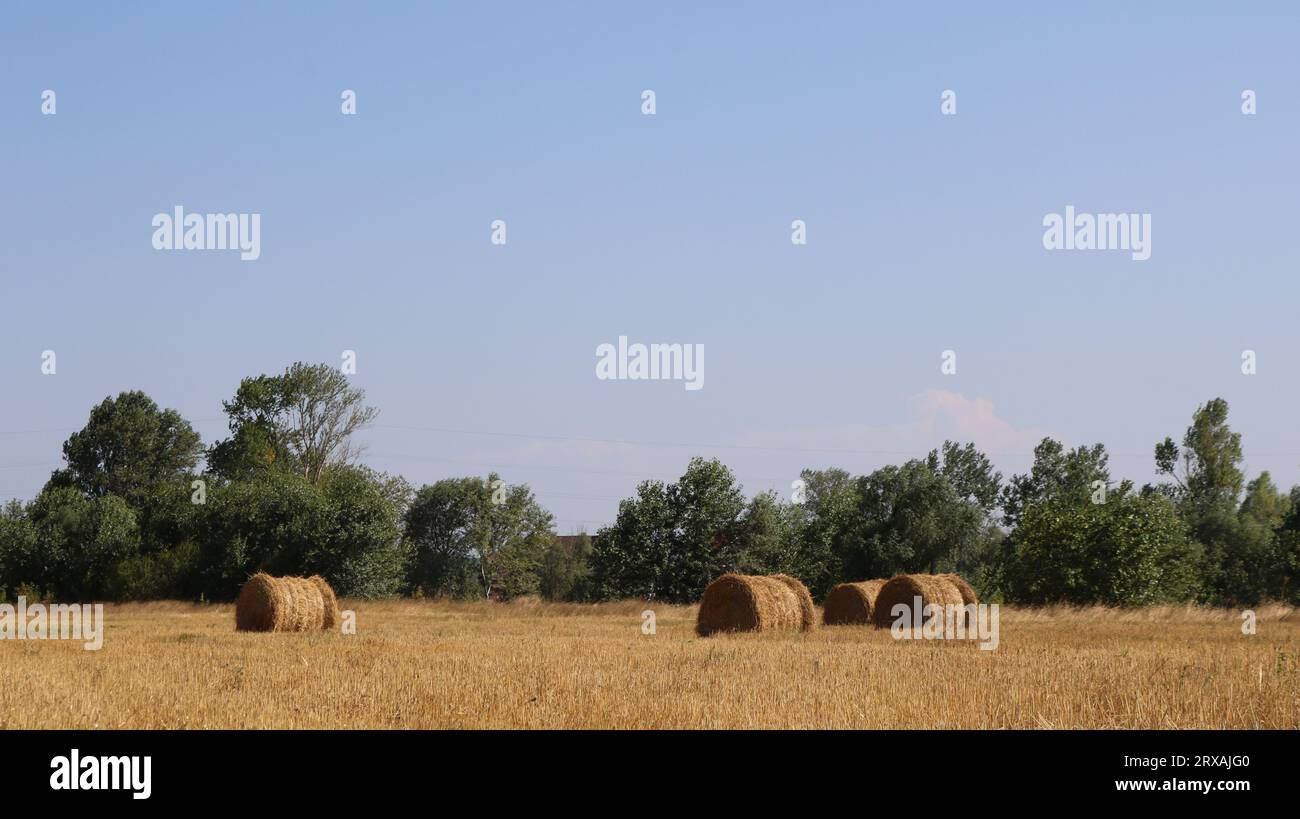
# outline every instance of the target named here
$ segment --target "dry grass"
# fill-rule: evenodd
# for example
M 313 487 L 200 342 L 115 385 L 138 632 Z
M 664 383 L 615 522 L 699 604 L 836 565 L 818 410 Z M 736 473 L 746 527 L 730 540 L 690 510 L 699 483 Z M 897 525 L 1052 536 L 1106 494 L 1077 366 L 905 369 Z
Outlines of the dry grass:
M 344 601 L 342 607 L 357 611 L 358 632 L 237 633 L 231 606 L 158 603 L 107 606 L 104 648 L 93 653 L 72 642 L 0 641 L 0 728 L 576 727 L 717 728 L 760 727 L 894 728 L 927 727 L 1300 728 L 1300 614 L 1283 607 L 1260 607 L 1257 635 L 1244 636 L 1238 613 L 1169 606 L 1128 611 L 1086 608 L 1002 609 L 1000 647 L 993 652 L 950 642 L 895 642 L 886 631 L 856 626 L 696 638 L 694 609 L 632 602 L 590 606 L 579 605 Z M 650 607 L 657 615 L 657 635 L 643 635 L 641 612 Z

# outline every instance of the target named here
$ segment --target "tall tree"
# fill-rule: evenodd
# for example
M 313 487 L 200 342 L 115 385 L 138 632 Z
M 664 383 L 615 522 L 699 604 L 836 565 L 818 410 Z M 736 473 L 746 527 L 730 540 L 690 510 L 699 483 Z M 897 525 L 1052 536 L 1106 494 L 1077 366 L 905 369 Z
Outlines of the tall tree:
M 329 468 L 353 465 L 362 451 L 353 441 L 354 434 L 369 425 L 378 414 L 378 410 L 365 404 L 364 390 L 350 386 L 347 376 L 326 364 L 310 365 L 299 362 L 290 366 L 283 374 L 243 379 L 233 399 L 223 403 L 232 437 L 216 444 L 208 454 L 213 470 L 227 479 L 271 466 L 294 470 L 313 483 L 319 483 Z
M 1003 489 L 1001 495 L 1004 523 L 1014 529 L 1027 509 L 1050 500 L 1065 500 L 1072 503 L 1090 503 L 1098 483 L 1109 488 L 1108 456 L 1103 445 L 1081 446 L 1067 451 L 1061 443 L 1051 438 L 1045 438 L 1035 447 L 1033 464 L 1029 473 L 1014 475 Z
M 1282 500 L 1268 478 L 1255 481 L 1243 507 L 1237 507 L 1245 481 L 1241 465 L 1243 458 L 1240 434 L 1233 432 L 1228 425 L 1229 403 L 1218 397 L 1197 408 L 1183 437 L 1181 450 L 1168 436 L 1154 448 L 1157 471 L 1173 480 L 1162 488 L 1175 501 L 1194 538 L 1204 548 L 1204 599 L 1219 604 L 1254 604 L 1274 593 L 1282 574 L 1273 522 L 1283 515 Z
M 595 581 L 603 597 L 640 597 L 678 602 L 695 601 L 709 582 L 719 574 L 736 568 L 742 557 L 742 529 L 740 518 L 746 502 L 732 472 L 715 459 L 706 461 L 696 457 L 678 482 L 666 485 L 657 481 L 645 481 L 638 487 L 637 497 L 621 502 L 615 522 L 598 533 L 592 559 Z
M 1002 474 L 994 469 L 989 459 L 970 442 L 963 446 L 951 441 L 945 441 L 941 450 L 932 450 L 927 457 L 927 464 L 931 470 L 947 479 L 959 497 L 968 502 L 974 503 L 986 513 L 990 513 L 998 505 Z
M 383 478 L 363 468 L 343 467 L 331 470 L 320 484 L 313 484 L 300 474 L 282 470 L 269 470 L 211 487 L 196 534 L 201 551 L 203 592 L 216 599 L 232 597 L 250 574 L 260 570 L 273 574 L 324 575 L 342 596 L 385 597 L 400 591 L 407 560 L 397 503 Z
M 494 472 L 486 480 L 475 478 L 447 479 L 419 489 L 406 514 L 406 535 L 414 548 L 409 583 L 428 594 L 458 597 L 479 596 L 507 598 L 539 592 L 542 560 L 553 539 L 553 516 L 539 505 L 527 484 L 507 485 Z
M 800 473 L 803 483 L 803 503 L 792 503 L 789 510 L 791 536 L 798 545 L 803 571 L 798 575 L 808 586 L 813 595 L 820 600 L 843 575 L 842 555 L 850 552 L 861 536 L 858 514 L 860 503 L 860 485 L 847 471 L 840 469 L 813 470 L 805 469 Z
M 1155 447 L 1155 458 L 1158 472 L 1174 479 L 1174 494 L 1185 514 L 1194 519 L 1226 506 L 1235 507 L 1242 490 L 1244 478 L 1240 465 L 1243 458 L 1240 434 L 1231 431 L 1227 423 L 1229 407 L 1224 399 L 1216 398 L 1197 408 L 1192 423 L 1185 432 L 1181 451 L 1171 438 L 1167 437 Z
M 89 420 L 82 430 L 72 433 L 62 447 L 67 467 L 55 472 L 51 479 L 52 486 L 69 486 L 92 498 L 117 495 L 133 506 L 140 506 L 156 485 L 184 477 L 195 467 L 202 452 L 200 437 L 175 409 L 162 409 L 142 391 L 130 391 L 105 399 L 91 410 Z
M 1132 494 L 1127 484 L 1108 494 L 1104 503 L 1074 502 L 1065 496 L 1028 506 L 1009 544 L 1009 551 L 1003 567 L 1004 592 L 1010 601 L 1035 604 L 1064 602 L 1073 604 L 1140 605 L 1165 601 L 1189 600 L 1197 593 L 1199 548 L 1186 538 L 1186 530 L 1169 499 L 1156 493 Z
M 1271 531 L 1280 528 L 1292 513 L 1292 500 L 1290 496 L 1282 493 L 1272 481 L 1270 473 L 1264 470 L 1256 479 L 1248 483 L 1239 513 L 1245 519 L 1249 519 Z
M 783 573 L 803 579 L 809 575 L 809 568 L 797 539 L 791 534 L 795 507 L 779 498 L 774 491 L 766 491 L 756 495 L 746 504 L 739 521 L 737 546 L 740 554 L 737 570 L 752 574 L 768 574 Z
M 859 519 L 863 528 L 861 537 L 851 542 L 851 549 L 841 555 L 847 577 L 854 579 L 886 577 L 900 571 L 933 572 L 943 564 L 951 564 L 961 553 L 975 547 L 984 534 L 985 512 L 979 501 L 963 497 L 947 478 L 926 461 L 912 460 L 900 466 L 887 466 L 859 479 Z
M 30 506 L 27 514 L 35 527 L 40 545 L 34 576 L 24 579 L 38 584 L 43 592 L 59 600 L 80 601 L 102 598 L 106 595 L 113 568 L 121 561 L 138 553 L 139 535 L 135 514 L 121 497 L 111 494 L 90 498 L 71 487 L 52 487 L 42 492 Z
M 481 595 L 473 562 L 473 527 L 482 507 L 483 482 L 480 478 L 443 479 L 418 490 L 405 516 L 405 533 L 413 548 L 410 585 L 431 596 L 468 597 Z
M 543 555 L 539 575 L 539 591 L 545 599 L 555 601 L 585 601 L 592 595 L 589 586 L 590 569 L 589 562 L 593 547 L 592 538 L 585 533 L 576 536 L 556 537 Z

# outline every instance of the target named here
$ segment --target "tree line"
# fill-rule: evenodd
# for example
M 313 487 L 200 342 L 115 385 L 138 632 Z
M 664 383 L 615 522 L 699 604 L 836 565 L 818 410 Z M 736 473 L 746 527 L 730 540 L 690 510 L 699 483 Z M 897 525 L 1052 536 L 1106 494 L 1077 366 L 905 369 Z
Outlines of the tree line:
M 63 445 L 64 464 L 31 502 L 11 501 L 0 511 L 0 597 L 61 600 L 232 599 L 250 573 L 323 574 L 344 597 L 431 596 L 506 599 L 526 595 L 582 602 L 631 597 L 677 602 L 695 601 L 709 581 L 723 572 L 784 573 L 800 578 L 819 599 L 837 582 L 912 572 L 960 572 L 988 599 L 1011 602 L 1128 605 L 1184 601 L 1223 605 L 1300 600 L 1300 486 L 1283 493 L 1265 472 L 1247 483 L 1239 435 L 1228 427 L 1228 404 L 1217 398 L 1197 408 L 1180 443 L 1168 437 L 1154 447 L 1155 484 L 1112 481 L 1103 444 L 1068 448 L 1049 438 L 1037 445 L 1030 471 L 1005 479 L 973 444 L 946 443 L 926 456 L 857 476 L 840 469 L 804 470 L 797 494 L 788 500 L 768 491 L 747 498 L 732 472 L 720 461 L 694 458 L 676 482 L 644 481 L 620 504 L 615 521 L 590 536 L 556 537 L 553 518 L 526 484 L 508 484 L 498 476 L 451 478 L 420 487 L 363 465 L 352 437 L 378 415 L 345 376 L 327 365 L 294 364 L 282 373 L 245 378 L 224 408 L 230 435 L 206 447 L 187 420 L 137 390 L 104 399 Z

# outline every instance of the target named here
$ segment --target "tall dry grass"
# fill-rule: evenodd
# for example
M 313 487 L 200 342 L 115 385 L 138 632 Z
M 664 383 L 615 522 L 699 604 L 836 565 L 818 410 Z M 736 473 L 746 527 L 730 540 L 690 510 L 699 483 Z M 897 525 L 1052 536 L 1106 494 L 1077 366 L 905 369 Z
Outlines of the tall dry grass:
M 107 606 L 104 648 L 92 653 L 71 642 L 0 641 L 0 728 L 319 728 L 332 727 L 525 728 L 920 728 L 1140 728 L 1300 728 L 1300 615 L 1285 607 L 1260 607 L 1256 636 L 1241 634 L 1239 613 L 1183 607 L 1002 609 L 1000 648 L 988 653 L 967 642 L 895 642 L 887 632 L 852 625 L 809 632 L 694 636 L 695 607 L 626 602 L 606 605 L 342 601 L 357 613 L 357 635 L 323 632 L 280 634 L 236 633 L 232 606 L 154 603 Z M 643 636 L 641 611 L 656 612 L 657 634 Z

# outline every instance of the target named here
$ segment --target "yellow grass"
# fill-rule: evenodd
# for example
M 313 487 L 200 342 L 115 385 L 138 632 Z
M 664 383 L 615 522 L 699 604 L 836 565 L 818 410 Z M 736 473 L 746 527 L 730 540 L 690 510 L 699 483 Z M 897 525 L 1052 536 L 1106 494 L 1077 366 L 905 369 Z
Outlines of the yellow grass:
M 1052 608 L 1002 612 L 1000 648 L 988 653 L 971 644 L 893 641 L 888 632 L 852 625 L 809 632 L 695 637 L 693 609 L 631 602 L 599 605 L 341 601 L 357 612 L 358 633 L 236 633 L 232 606 L 160 603 L 107 606 L 104 648 L 93 653 L 72 642 L 0 641 L 0 728 L 247 728 L 402 727 L 439 728 L 739 728 L 762 727 L 891 728 L 1254 728 L 1300 728 L 1300 613 L 1284 607 L 1260 607 L 1257 635 L 1242 635 L 1238 612 L 1171 607 L 1130 610 Z M 657 613 L 657 635 L 642 635 L 640 612 L 649 607 Z

